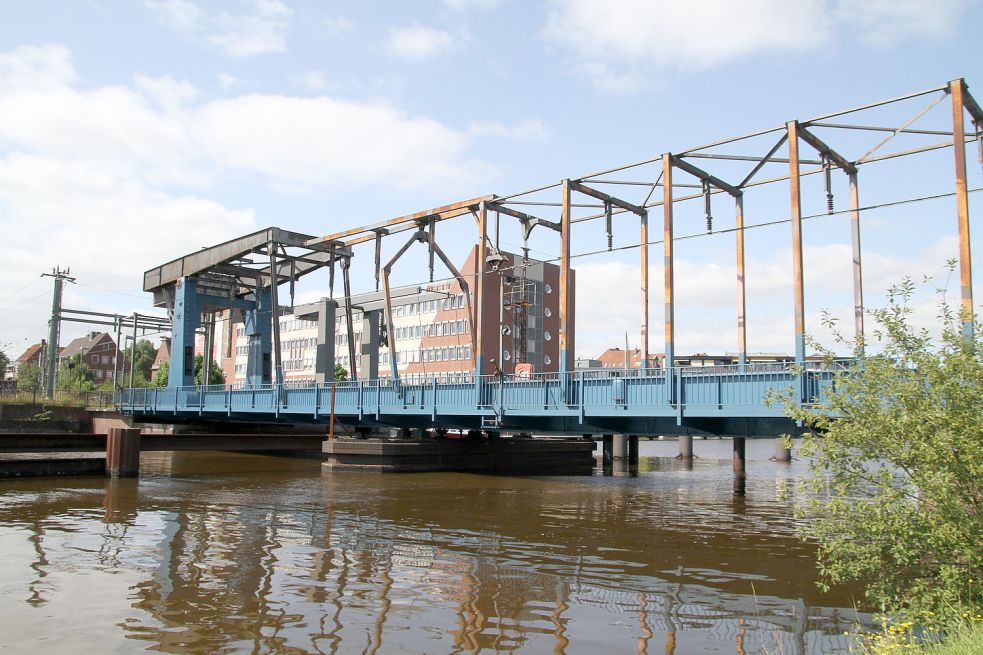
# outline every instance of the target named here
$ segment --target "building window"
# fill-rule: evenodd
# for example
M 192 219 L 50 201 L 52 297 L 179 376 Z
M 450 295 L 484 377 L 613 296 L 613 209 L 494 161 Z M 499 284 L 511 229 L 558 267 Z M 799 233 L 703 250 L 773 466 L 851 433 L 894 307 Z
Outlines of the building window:
M 105 378 L 108 379 L 112 379 L 115 372 L 107 370 L 105 373 Z
M 465 328 L 466 322 L 462 319 L 458 321 L 458 331 L 461 335 L 465 333 Z
M 91 358 L 91 360 L 93 364 L 97 364 L 99 361 L 99 356 L 97 355 L 92 355 Z

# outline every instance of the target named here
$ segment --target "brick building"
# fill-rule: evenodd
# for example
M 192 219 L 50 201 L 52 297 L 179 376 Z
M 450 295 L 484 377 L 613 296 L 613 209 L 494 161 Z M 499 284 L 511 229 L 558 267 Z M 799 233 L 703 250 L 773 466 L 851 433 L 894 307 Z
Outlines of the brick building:
M 93 372 L 95 384 L 113 380 L 116 363 L 116 358 L 120 355 L 117 346 L 110 334 L 103 332 L 91 332 L 85 336 L 77 338 L 59 351 L 59 366 L 67 359 L 77 354 L 82 355 L 82 360 Z

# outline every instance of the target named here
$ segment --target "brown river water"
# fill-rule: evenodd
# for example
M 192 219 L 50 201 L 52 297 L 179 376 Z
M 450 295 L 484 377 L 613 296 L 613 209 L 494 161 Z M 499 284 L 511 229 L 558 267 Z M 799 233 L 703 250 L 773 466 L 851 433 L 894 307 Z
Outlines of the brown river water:
M 696 441 L 692 467 L 675 460 L 676 442 L 641 442 L 638 477 L 509 477 L 467 474 L 378 474 L 322 471 L 318 461 L 220 453 L 144 453 L 140 480 L 90 478 L 0 480 L 0 652 L 21 653 L 413 653 L 659 653 L 811 654 L 848 652 L 847 630 L 870 619 L 853 611 L 860 588 L 818 591 L 814 547 L 799 541 L 791 505 L 795 482 L 807 469 L 803 460 L 782 464 L 768 461 L 774 442 L 748 440 L 746 495 L 734 496 L 729 441 Z

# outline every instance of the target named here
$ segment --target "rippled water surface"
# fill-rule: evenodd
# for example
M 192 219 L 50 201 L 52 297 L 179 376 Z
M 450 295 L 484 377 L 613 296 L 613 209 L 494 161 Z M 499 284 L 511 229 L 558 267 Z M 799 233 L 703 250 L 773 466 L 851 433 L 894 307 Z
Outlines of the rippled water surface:
M 461 474 L 375 474 L 322 472 L 318 461 L 210 453 L 144 453 L 141 480 L 65 479 L 0 481 L 0 650 L 15 653 L 122 653 L 149 650 L 173 653 L 738 653 L 846 653 L 844 633 L 858 618 L 852 609 L 857 588 L 818 592 L 813 548 L 797 540 L 789 495 L 806 465 L 770 463 L 773 442 L 748 440 L 746 496 L 735 496 L 728 441 L 695 442 L 698 457 L 689 468 L 674 458 L 675 442 L 642 442 L 639 476 L 522 478 Z

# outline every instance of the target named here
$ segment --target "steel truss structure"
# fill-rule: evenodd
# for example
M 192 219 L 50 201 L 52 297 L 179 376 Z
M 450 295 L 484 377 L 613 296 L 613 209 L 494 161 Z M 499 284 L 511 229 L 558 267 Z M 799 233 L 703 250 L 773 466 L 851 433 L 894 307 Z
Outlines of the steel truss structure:
M 280 307 L 277 289 L 283 283 L 293 286 L 302 275 L 327 267 L 332 299 L 336 265 L 343 269 L 345 298 L 352 296 L 348 271 L 356 248 L 370 243 L 374 250 L 376 291 L 383 284 L 386 322 L 392 326 L 393 306 L 388 278 L 395 262 L 416 242 L 427 245 L 431 280 L 437 255 L 465 291 L 472 325 L 482 325 L 485 266 L 499 257 L 498 219 L 516 220 L 527 256 L 529 235 L 539 226 L 559 234 L 559 379 L 573 369 L 571 267 L 571 239 L 575 225 L 603 219 L 611 251 L 616 215 L 638 217 L 641 282 L 641 367 L 649 366 L 649 245 L 663 243 L 665 310 L 664 369 L 673 368 L 675 332 L 674 212 L 682 203 L 703 200 L 709 233 L 713 229 L 712 199 L 729 196 L 734 202 L 738 348 L 741 365 L 747 356 L 745 285 L 744 196 L 759 187 L 788 184 L 794 285 L 795 353 L 798 364 L 805 361 L 805 302 L 804 298 L 801 183 L 806 176 L 823 175 L 832 214 L 831 174 L 836 168 L 849 182 L 855 331 L 862 345 L 864 309 L 860 239 L 859 171 L 873 164 L 951 147 L 954 156 L 962 315 L 966 332 L 971 332 L 973 311 L 966 144 L 976 142 L 983 163 L 983 112 L 961 78 L 936 87 L 723 140 L 511 194 L 481 196 L 318 237 L 271 228 L 187 256 L 146 272 L 144 290 L 155 292 L 155 302 L 176 312 L 183 301 L 174 294 L 191 275 L 197 279 L 198 309 L 206 313 L 229 307 L 250 311 Z M 476 222 L 479 270 L 472 289 L 437 244 L 438 224 L 462 217 Z M 926 129 L 919 122 L 935 107 L 947 101 L 951 109 L 951 129 Z M 481 330 L 472 329 L 475 382 L 486 372 L 490 344 L 483 343 Z M 892 107 L 902 109 L 915 102 L 918 109 L 900 124 L 877 124 L 877 111 Z M 405 232 L 413 232 L 388 263 L 382 264 L 383 243 Z M 282 382 L 278 321 L 271 320 L 276 383 Z M 663 239 L 649 240 L 649 217 L 661 207 Z M 919 146 L 888 151 L 903 136 L 932 140 Z M 743 147 L 763 141 L 770 146 L 761 154 L 748 154 Z M 722 165 L 747 167 L 739 177 L 717 171 Z M 351 307 L 346 303 L 348 342 L 353 349 Z M 172 378 L 172 386 L 188 385 L 186 371 L 184 378 Z M 173 358 L 180 359 L 182 343 L 175 342 Z M 181 330 L 197 324 L 193 317 L 186 317 Z M 490 232 L 490 215 L 495 214 L 495 234 Z M 390 348 L 394 350 L 394 330 L 389 330 Z M 858 146 L 858 135 L 871 140 Z

